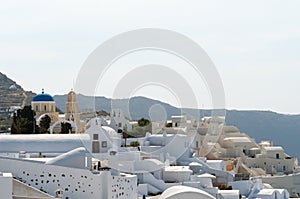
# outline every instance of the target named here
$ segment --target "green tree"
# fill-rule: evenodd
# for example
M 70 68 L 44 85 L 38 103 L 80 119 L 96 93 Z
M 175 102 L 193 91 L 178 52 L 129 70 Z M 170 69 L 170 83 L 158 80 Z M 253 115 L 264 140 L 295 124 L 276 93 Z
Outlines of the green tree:
M 27 106 L 26 106 L 22 109 L 17 110 L 17 111 L 13 116 L 13 121 L 11 127 L 11 134 L 31 134 L 35 133 L 36 122 L 34 116 L 35 116 L 35 112 L 31 109 L 31 105 Z
M 150 124 L 150 121 L 148 119 L 142 118 L 138 120 L 138 125 L 142 127 L 145 126 L 146 126 Z
M 66 122 L 61 122 L 61 134 L 69 134 L 69 133 L 72 129 L 72 127 L 70 123 Z
M 51 122 L 51 118 L 47 115 L 46 115 L 42 117 L 40 121 L 40 125 L 38 126 L 40 126 L 39 131 L 39 133 L 49 133 L 49 129 Z

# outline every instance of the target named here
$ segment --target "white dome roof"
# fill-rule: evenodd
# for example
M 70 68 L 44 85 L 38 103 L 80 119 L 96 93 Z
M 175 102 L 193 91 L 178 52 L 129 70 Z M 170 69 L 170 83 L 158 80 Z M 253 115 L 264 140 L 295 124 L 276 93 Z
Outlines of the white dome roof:
M 119 137 L 118 133 L 112 128 L 108 126 L 102 126 L 102 127 L 108 134 L 110 138 Z
M 90 119 L 87 124 L 88 125 L 90 126 L 95 125 L 104 126 L 102 125 L 107 125 L 107 123 L 102 117 L 98 118 L 100 117 L 96 117 L 91 119 Z
M 201 178 L 215 178 L 213 179 L 217 178 L 213 175 L 206 173 L 204 174 L 199 175 L 196 177 Z
M 185 198 L 194 199 L 216 199 L 213 196 L 202 190 L 190 187 L 184 186 L 178 185 L 180 186 L 174 186 L 169 188 L 163 192 L 159 199 L 181 199 Z

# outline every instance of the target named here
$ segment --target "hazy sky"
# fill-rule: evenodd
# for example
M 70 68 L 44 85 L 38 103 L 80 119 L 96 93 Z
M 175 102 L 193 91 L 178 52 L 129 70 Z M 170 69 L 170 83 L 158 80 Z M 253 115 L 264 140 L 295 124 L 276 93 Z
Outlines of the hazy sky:
M 226 107 L 230 109 L 256 109 L 271 110 L 284 113 L 300 113 L 300 55 L 300 1 L 255 0 L 249 1 L 198 1 L 153 0 L 87 1 L 32 1 L 2 1 L 0 5 L 0 71 L 15 80 L 27 90 L 38 92 L 43 88 L 50 94 L 65 94 L 72 88 L 78 72 L 84 61 L 93 50 L 103 42 L 115 35 L 138 28 L 162 28 L 176 31 L 187 36 L 197 42 L 208 54 L 215 64 L 223 81 L 226 97 Z M 151 63 L 152 58 L 164 62 L 168 61 L 176 67 L 181 67 L 180 61 L 169 57 L 164 59 L 163 55 L 152 54 L 148 55 L 131 55 L 115 65 L 134 65 L 140 60 L 149 59 L 146 63 Z M 172 97 L 159 88 L 147 88 L 137 91 L 134 95 L 144 95 L 162 100 L 177 105 Z M 105 92 L 96 94 L 110 97 L 109 76 L 104 84 L 108 85 Z M 209 107 L 209 102 L 204 100 L 201 104 L 205 107 Z

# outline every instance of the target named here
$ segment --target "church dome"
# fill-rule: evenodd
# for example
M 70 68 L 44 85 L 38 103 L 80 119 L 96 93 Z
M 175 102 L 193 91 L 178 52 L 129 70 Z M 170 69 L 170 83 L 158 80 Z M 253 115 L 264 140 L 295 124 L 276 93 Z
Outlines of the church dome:
M 215 197 L 200 189 L 192 188 L 194 187 L 189 187 L 181 185 L 176 185 L 178 186 L 173 186 L 165 190 L 159 198 L 160 199 L 175 199 L 182 198 L 199 199 L 215 199 Z
M 42 93 L 37 95 L 33 98 L 33 102 L 42 101 L 54 101 L 53 97 L 51 95 L 43 93 L 45 92 L 43 91 Z

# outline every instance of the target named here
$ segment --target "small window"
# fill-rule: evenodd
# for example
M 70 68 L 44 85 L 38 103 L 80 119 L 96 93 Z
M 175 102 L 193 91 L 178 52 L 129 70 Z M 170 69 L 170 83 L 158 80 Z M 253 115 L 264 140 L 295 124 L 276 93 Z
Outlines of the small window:
M 122 122 L 121 124 L 120 122 L 118 127 L 122 127 Z
M 102 141 L 101 145 L 103 149 L 104 148 L 107 148 L 107 141 Z
M 279 159 L 279 153 L 276 153 L 276 159 Z
M 36 104 L 36 111 L 38 111 L 38 106 Z
M 98 134 L 93 134 L 93 140 L 98 140 L 99 139 Z
M 47 109 L 46 105 L 44 105 L 44 111 L 48 110 Z

